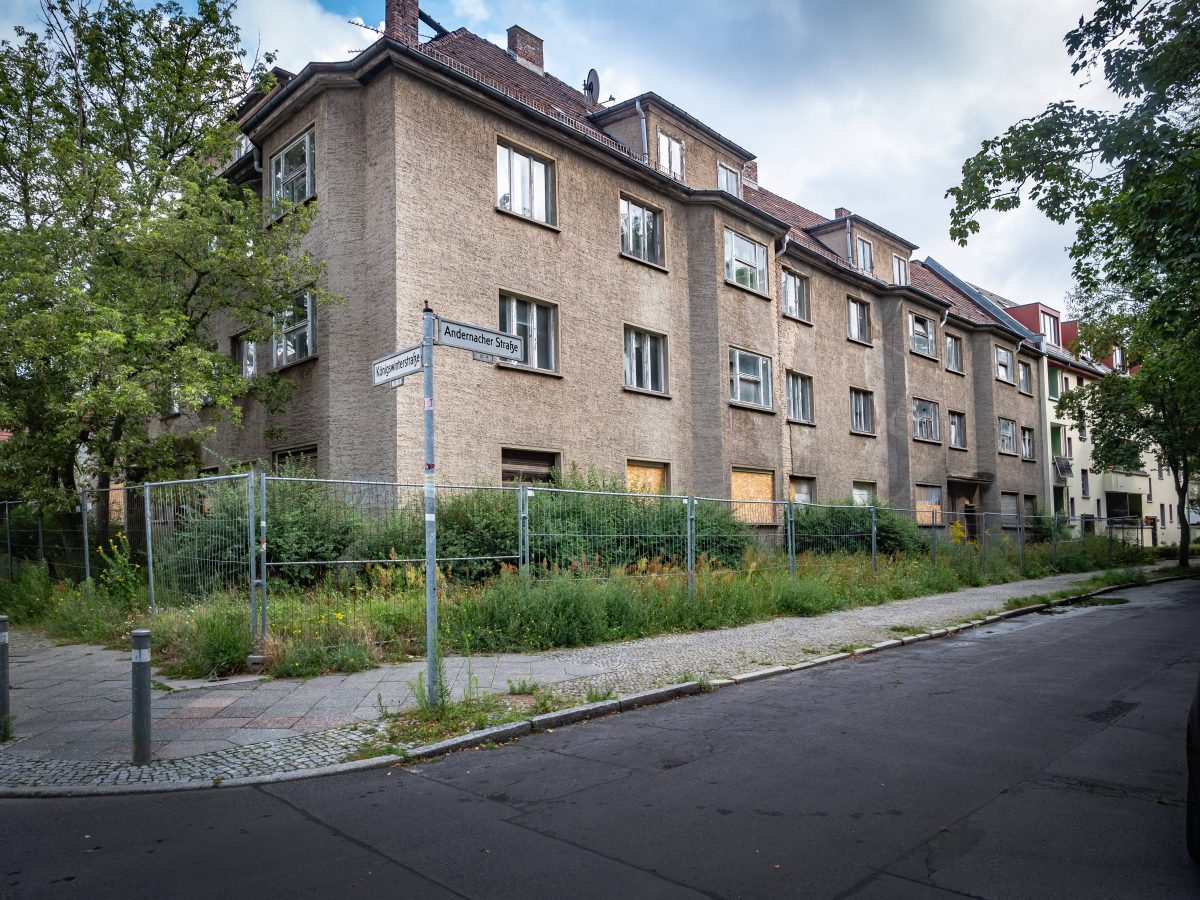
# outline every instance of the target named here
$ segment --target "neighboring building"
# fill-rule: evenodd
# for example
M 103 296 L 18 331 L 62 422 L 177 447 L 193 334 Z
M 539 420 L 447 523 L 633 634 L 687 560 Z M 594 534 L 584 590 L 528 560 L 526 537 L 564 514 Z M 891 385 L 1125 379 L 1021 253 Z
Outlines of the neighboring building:
M 385 37 L 348 62 L 311 64 L 296 76 L 284 72 L 268 97 L 250 97 L 239 112 L 247 141 L 226 174 L 260 189 L 268 211 L 280 198 L 321 203 L 307 246 L 327 263 L 327 287 L 346 301 L 316 310 L 302 297 L 274 342 L 257 346 L 220 334 L 248 375 L 275 368 L 296 385 L 289 411 L 278 417 L 247 401 L 242 428 L 221 424 L 205 465 L 301 455 L 323 473 L 415 480 L 422 471 L 420 378 L 397 390 L 370 387 L 370 361 L 419 341 L 423 303 L 443 316 L 521 334 L 529 351 L 522 364 L 483 365 L 461 351 L 439 352 L 436 370 L 439 481 L 543 479 L 552 467 L 575 463 L 623 473 L 637 486 L 747 499 L 883 497 L 903 507 L 1031 513 L 1046 493 L 1040 398 L 1044 365 L 1033 334 L 940 266 L 910 259 L 916 244 L 844 208 L 827 219 L 761 187 L 753 154 L 652 92 L 606 108 L 543 70 L 542 41 L 520 27 L 509 28 L 507 51 L 462 29 L 450 33 L 424 17 L 437 36 L 417 46 L 418 7 L 410 0 L 391 0 Z

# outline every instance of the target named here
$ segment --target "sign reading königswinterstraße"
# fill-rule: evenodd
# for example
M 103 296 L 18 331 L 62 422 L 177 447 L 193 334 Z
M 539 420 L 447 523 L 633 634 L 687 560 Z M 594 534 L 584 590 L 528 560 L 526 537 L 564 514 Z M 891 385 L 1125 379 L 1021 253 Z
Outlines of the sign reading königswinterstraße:
M 436 340 L 438 344 L 486 353 L 506 360 L 520 360 L 524 358 L 524 339 L 519 336 L 496 331 L 451 320 L 439 318 L 437 322 Z
M 420 344 L 389 355 L 374 361 L 372 365 L 373 386 L 379 386 L 422 371 L 422 348 Z

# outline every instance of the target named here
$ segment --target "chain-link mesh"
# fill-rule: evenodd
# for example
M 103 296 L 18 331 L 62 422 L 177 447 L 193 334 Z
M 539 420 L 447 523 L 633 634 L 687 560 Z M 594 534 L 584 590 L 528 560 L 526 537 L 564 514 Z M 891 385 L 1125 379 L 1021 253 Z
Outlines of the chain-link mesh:
M 697 564 L 702 567 L 737 571 L 789 568 L 788 503 L 767 500 L 733 500 L 697 497 L 695 501 L 695 543 Z

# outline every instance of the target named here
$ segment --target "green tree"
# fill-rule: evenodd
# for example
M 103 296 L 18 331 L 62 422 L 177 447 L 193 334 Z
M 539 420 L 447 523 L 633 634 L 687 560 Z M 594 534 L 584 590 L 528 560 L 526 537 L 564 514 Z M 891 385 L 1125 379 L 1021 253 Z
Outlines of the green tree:
M 201 427 L 189 433 L 161 426 L 161 415 L 175 406 L 239 420 L 239 399 L 252 394 L 277 407 L 287 400 L 287 385 L 273 375 L 247 381 L 215 336 L 218 324 L 241 323 L 260 341 L 271 335 L 274 321 L 304 290 L 328 300 L 319 285 L 324 265 L 303 252 L 301 244 L 316 207 L 297 207 L 264 229 L 264 204 L 255 192 L 220 176 L 239 136 L 232 112 L 249 89 L 263 85 L 269 59 L 246 60 L 227 0 L 199 0 L 195 14 L 170 1 L 143 8 L 128 0 L 43 0 L 41 32 L 17 28 L 14 38 L 0 43 L 0 427 L 13 431 L 12 441 L 0 447 L 0 485 L 22 496 L 49 499 L 75 492 L 79 477 L 107 482 L 184 471 L 193 465 Z
M 1131 371 L 1127 374 L 1115 372 L 1062 395 L 1057 405 L 1059 415 L 1088 422 L 1093 466 L 1140 470 L 1144 451 L 1152 454 L 1171 471 L 1181 536 L 1178 560 L 1180 566 L 1189 566 L 1190 527 L 1189 522 L 1189 489 L 1200 451 L 1200 367 L 1196 363 L 1193 347 L 1185 341 L 1158 342 L 1152 347 L 1142 347 L 1140 335 L 1130 349 Z
M 980 151 L 963 164 L 961 183 L 947 192 L 953 200 L 950 235 L 964 245 L 980 228 L 978 217 L 985 210 L 1008 211 L 1029 199 L 1054 222 L 1074 224 L 1075 238 L 1071 248 L 1077 290 L 1071 299 L 1081 323 L 1078 348 L 1097 358 L 1107 357 L 1115 345 L 1124 348 L 1131 374 L 1115 374 L 1061 400 L 1060 414 L 1086 414 L 1094 435 L 1093 457 L 1098 464 L 1140 468 L 1140 451 L 1148 450 L 1173 469 L 1185 549 L 1188 540 L 1187 493 L 1200 433 L 1200 222 L 1200 0 L 1101 0 L 1093 14 L 1065 36 L 1072 74 L 1088 78 L 1099 72 L 1121 106 L 1115 110 L 1085 109 L 1070 101 L 1054 102 L 1039 114 L 1014 124 L 1002 135 L 984 142 Z

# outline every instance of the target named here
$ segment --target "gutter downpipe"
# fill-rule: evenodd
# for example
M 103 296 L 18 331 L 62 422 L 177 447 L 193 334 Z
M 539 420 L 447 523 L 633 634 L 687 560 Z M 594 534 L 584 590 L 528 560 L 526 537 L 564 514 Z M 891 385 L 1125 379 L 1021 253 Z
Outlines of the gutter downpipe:
M 846 220 L 845 227 L 847 250 L 847 258 L 853 266 L 857 262 L 853 256 L 852 247 L 851 226 L 849 217 Z M 857 266 L 861 269 L 861 263 Z
M 635 108 L 640 118 L 641 136 L 642 152 L 643 162 L 649 164 L 648 143 L 648 133 L 647 116 L 643 109 L 639 98 L 635 100 Z
M 255 172 L 261 174 L 263 170 L 261 164 L 261 148 L 256 144 L 252 144 L 253 148 L 253 167 Z

